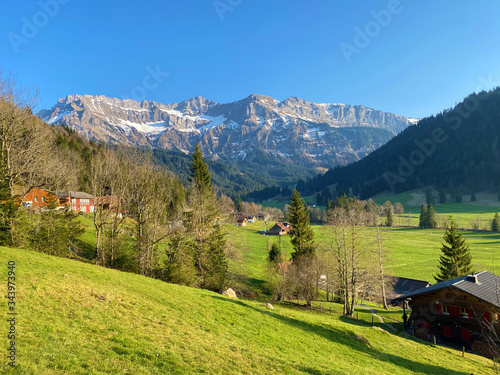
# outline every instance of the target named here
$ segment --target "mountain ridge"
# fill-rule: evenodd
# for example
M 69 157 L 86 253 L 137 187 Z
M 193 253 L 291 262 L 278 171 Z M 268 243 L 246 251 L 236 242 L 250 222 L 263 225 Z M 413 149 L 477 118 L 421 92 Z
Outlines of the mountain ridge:
M 332 166 L 349 164 L 364 157 L 416 121 L 395 114 L 379 111 L 360 105 L 355 106 L 335 103 L 312 103 L 294 96 L 280 101 L 264 95 L 252 94 L 240 100 L 229 103 L 218 103 L 200 96 L 187 99 L 179 103 L 165 104 L 153 101 L 136 101 L 129 99 L 122 100 L 101 95 L 69 95 L 61 99 L 49 110 L 41 110 L 37 114 L 48 123 L 56 125 L 66 125 L 82 134 L 87 139 L 106 143 L 176 150 L 188 153 L 199 143 L 204 154 L 213 159 L 221 158 L 243 160 L 250 150 L 259 149 L 298 164 L 310 167 L 328 168 Z

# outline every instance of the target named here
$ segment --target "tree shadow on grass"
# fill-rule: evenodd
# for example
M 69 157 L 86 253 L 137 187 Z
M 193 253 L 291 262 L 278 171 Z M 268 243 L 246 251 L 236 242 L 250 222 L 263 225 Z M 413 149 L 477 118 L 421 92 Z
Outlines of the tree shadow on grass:
M 262 314 L 275 318 L 283 323 L 306 332 L 315 334 L 338 344 L 346 345 L 352 353 L 353 361 L 355 361 L 356 352 L 366 354 L 371 356 L 377 360 L 387 362 L 411 371 L 424 374 L 446 373 L 448 375 L 459 375 L 470 374 L 467 372 L 462 372 L 430 364 L 421 363 L 389 353 L 384 352 L 374 349 L 364 342 L 355 338 L 354 332 L 349 332 L 329 327 L 328 328 L 281 315 L 271 310 L 263 310 L 256 308 L 241 301 L 217 296 L 210 297 L 228 303 L 236 304 L 261 313 Z M 358 326 L 367 327 L 367 323 L 354 319 L 345 317 L 342 321 Z M 310 373 L 320 373 L 315 370 L 309 368 Z

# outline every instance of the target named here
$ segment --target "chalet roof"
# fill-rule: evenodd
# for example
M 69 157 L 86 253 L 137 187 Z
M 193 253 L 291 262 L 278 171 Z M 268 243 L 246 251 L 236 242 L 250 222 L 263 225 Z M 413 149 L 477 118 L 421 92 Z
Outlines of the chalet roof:
M 57 196 L 62 197 L 67 197 L 83 199 L 87 199 L 94 198 L 92 195 L 84 192 L 68 191 L 64 191 L 66 192 L 60 192 L 56 193 Z
M 428 281 L 419 280 L 400 277 L 393 277 L 394 283 L 393 288 L 396 293 L 403 294 L 411 293 L 423 288 L 425 288 L 431 285 Z
M 470 275 L 460 277 L 437 283 L 426 288 L 420 289 L 397 298 L 394 300 L 402 300 L 441 290 L 450 287 L 456 288 L 475 297 L 483 300 L 495 306 L 500 308 L 500 276 L 495 275 L 486 271 L 482 271 L 482 272 Z
M 234 219 L 236 221 L 245 221 L 247 219 L 247 215 L 246 214 L 241 212 L 237 212 L 236 214 L 235 212 Z

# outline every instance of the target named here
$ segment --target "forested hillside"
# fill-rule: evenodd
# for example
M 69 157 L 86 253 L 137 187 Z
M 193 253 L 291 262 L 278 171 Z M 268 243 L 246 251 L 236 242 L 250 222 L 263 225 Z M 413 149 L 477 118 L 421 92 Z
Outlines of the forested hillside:
M 321 191 L 324 187 L 336 184 L 337 193 L 349 192 L 362 198 L 367 198 L 387 189 L 395 193 L 430 185 L 438 188 L 467 193 L 484 190 L 500 190 L 500 88 L 491 91 L 471 94 L 456 106 L 437 115 L 424 118 L 417 124 L 409 127 L 386 144 L 363 159 L 347 167 L 338 167 L 307 181 L 299 181 L 297 188 L 306 195 Z

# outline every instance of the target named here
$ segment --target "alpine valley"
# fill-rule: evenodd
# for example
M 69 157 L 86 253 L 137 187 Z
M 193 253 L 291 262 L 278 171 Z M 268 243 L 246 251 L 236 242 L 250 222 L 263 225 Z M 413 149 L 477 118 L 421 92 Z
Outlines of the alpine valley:
M 294 97 L 281 101 L 262 95 L 251 95 L 244 99 L 231 103 L 221 104 L 201 97 L 197 97 L 174 104 L 163 104 L 151 101 L 120 100 L 103 96 L 71 95 L 61 99 L 49 110 L 42 110 L 37 114 L 49 124 L 64 125 L 75 130 L 88 139 L 113 144 L 171 150 L 179 150 L 185 153 L 192 151 L 195 144 L 199 144 L 205 156 L 212 160 L 220 159 L 226 163 L 238 166 L 254 153 L 267 154 L 288 163 L 303 167 L 314 173 L 339 165 L 349 164 L 362 158 L 388 141 L 417 120 L 356 105 L 313 103 Z

